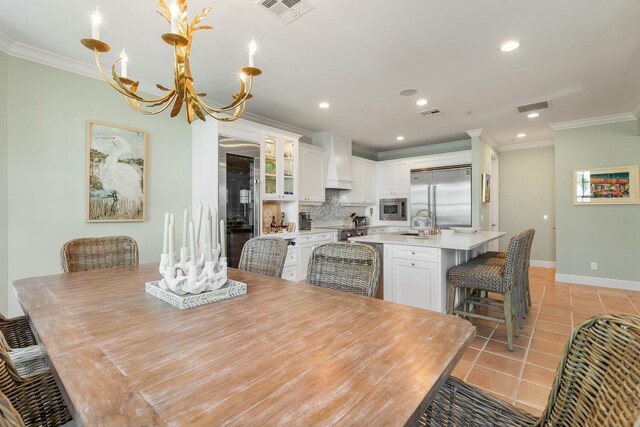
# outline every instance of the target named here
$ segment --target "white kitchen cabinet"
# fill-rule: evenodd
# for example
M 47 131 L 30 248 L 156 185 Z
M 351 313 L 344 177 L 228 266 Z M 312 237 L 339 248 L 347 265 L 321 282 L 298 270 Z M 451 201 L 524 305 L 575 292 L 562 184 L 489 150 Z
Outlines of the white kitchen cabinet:
M 388 228 L 386 227 L 369 227 L 367 230 L 368 235 L 379 234 L 387 233 Z
M 325 200 L 324 159 L 324 149 L 306 144 L 300 144 L 299 149 L 300 166 L 299 169 L 299 198 L 300 204 L 322 204 Z
M 401 161 L 397 162 L 386 162 L 382 164 L 378 164 L 376 168 L 377 193 L 379 198 L 384 198 L 407 197 L 410 192 L 410 165 L 409 161 Z
M 262 199 L 269 201 L 294 201 L 298 200 L 298 187 L 297 183 L 298 163 L 298 157 L 299 153 L 297 140 L 273 133 L 263 133 L 261 145 L 261 166 Z
M 319 232 L 311 234 L 307 233 L 299 236 L 296 240 L 299 252 L 298 262 L 297 266 L 298 268 L 296 280 L 306 280 L 307 271 L 311 256 L 314 248 L 322 244 L 335 242 L 337 238 L 337 232 Z
M 432 288 L 438 285 L 438 264 L 434 262 L 428 262 L 397 258 L 393 258 L 392 287 L 393 302 L 426 309 L 432 309 L 433 302 L 432 297 Z
M 352 156 L 351 163 L 352 189 L 340 191 L 340 204 L 350 206 L 356 205 L 365 206 L 375 204 L 375 162 Z

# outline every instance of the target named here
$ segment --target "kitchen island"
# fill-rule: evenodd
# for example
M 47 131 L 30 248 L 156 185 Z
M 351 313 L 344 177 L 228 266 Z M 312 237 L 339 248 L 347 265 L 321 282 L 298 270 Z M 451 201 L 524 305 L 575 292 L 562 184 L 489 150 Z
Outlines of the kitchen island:
M 420 238 L 416 235 L 396 234 L 388 233 L 349 238 L 350 241 L 375 245 L 382 256 L 383 299 L 389 301 L 440 312 L 446 312 L 447 290 L 447 273 L 449 269 L 487 251 L 489 242 L 508 234 L 504 232 L 480 231 L 474 234 L 461 234 L 446 231 L 439 235 Z

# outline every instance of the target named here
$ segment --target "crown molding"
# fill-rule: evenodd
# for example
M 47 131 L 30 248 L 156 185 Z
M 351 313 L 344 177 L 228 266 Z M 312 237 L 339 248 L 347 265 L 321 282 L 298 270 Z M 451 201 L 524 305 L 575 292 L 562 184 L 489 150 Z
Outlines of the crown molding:
M 500 151 L 500 147 L 502 147 L 496 141 L 491 138 L 487 136 L 481 136 L 480 139 L 481 139 L 491 147 L 496 153 Z
M 482 132 L 483 129 L 481 128 L 478 129 L 468 130 L 465 132 L 471 137 L 479 137 Z
M 553 123 L 549 124 L 550 128 L 555 131 L 600 125 L 616 123 L 634 120 L 637 120 L 636 116 L 630 112 L 584 119 Z
M 377 153 L 377 160 L 380 161 L 423 156 L 428 155 L 467 150 L 471 149 L 471 140 L 461 140 L 435 144 L 425 145 L 423 146 L 384 151 Z
M 640 100 L 638 100 L 638 101 L 635 105 L 635 106 L 632 111 L 632 113 L 637 119 L 640 118 Z
M 13 44 L 11 40 L 4 36 L 5 35 L 0 34 L 0 51 L 4 52 L 8 54 L 12 44 Z
M 555 140 L 542 140 L 540 141 L 535 141 L 519 143 L 504 145 L 500 147 L 500 152 L 509 151 L 540 148 L 544 147 L 555 146 Z
M 377 161 L 378 159 L 378 152 L 372 149 L 364 147 L 361 146 L 356 144 L 352 144 L 352 154 L 357 157 L 361 157 L 367 159 Z

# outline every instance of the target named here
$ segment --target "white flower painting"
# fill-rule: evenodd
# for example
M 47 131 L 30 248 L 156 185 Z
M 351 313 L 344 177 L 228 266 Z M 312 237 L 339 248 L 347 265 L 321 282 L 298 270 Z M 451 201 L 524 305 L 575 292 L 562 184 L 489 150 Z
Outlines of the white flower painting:
M 143 131 L 97 122 L 88 122 L 87 168 L 88 180 L 88 196 L 87 219 L 91 222 L 144 221 L 145 217 L 145 169 L 146 135 Z

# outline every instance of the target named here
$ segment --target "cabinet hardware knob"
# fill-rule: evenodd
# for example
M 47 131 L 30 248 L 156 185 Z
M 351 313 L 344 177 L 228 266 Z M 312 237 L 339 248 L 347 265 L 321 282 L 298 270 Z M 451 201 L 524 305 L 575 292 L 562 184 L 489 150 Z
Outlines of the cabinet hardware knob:
M 413 263 L 410 264 L 413 266 L 415 266 L 415 264 Z
M 412 252 L 412 255 L 415 255 L 415 252 Z

